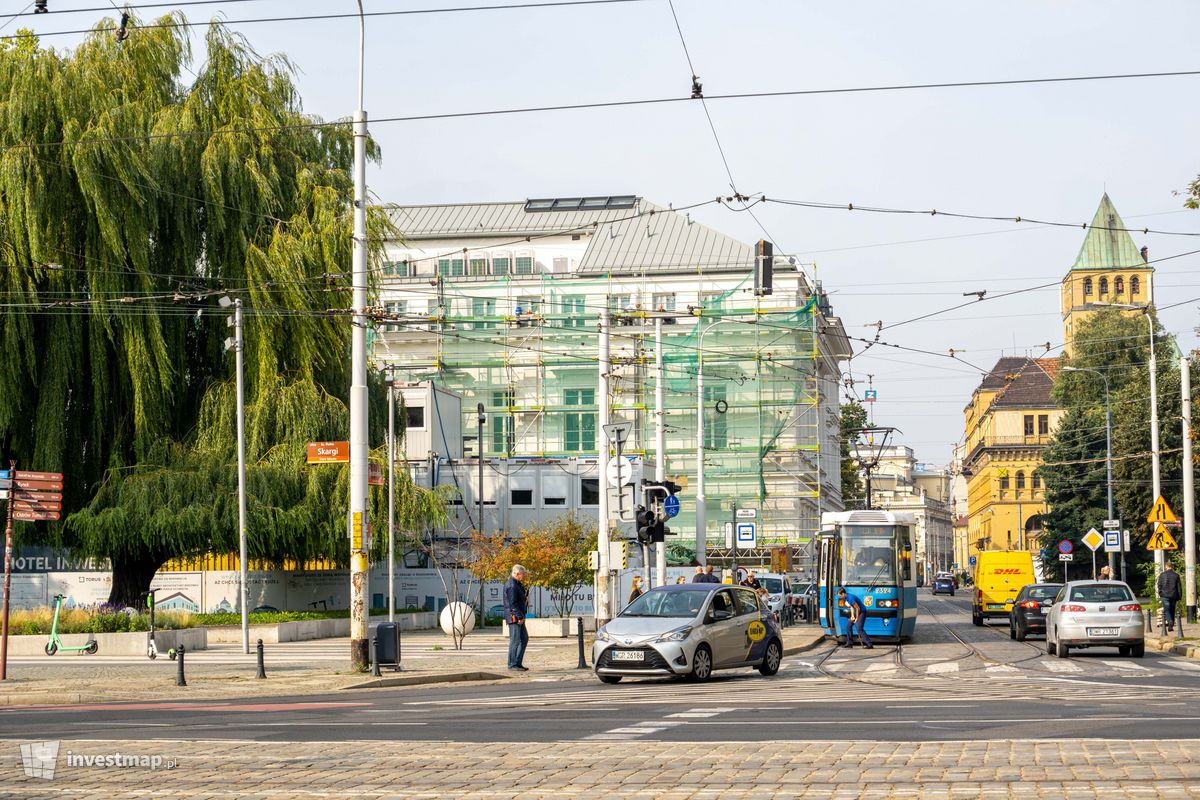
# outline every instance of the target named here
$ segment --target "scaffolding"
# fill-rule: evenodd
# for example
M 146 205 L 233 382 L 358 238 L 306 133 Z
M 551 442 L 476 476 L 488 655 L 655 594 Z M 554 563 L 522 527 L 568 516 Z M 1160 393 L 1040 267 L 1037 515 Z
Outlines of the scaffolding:
M 696 476 L 696 375 L 703 343 L 708 542 L 719 547 L 724 543 L 724 525 L 734 507 L 758 509 L 760 545 L 806 542 L 818 528 L 822 485 L 821 464 L 821 410 L 818 296 L 800 271 L 792 272 L 793 287 L 777 272 L 776 294 L 767 298 L 753 295 L 750 276 L 723 276 L 727 289 L 698 293 L 700 305 L 679 310 L 665 300 L 661 275 L 542 275 L 471 276 L 466 264 L 461 276 L 438 273 L 433 292 L 427 283 L 412 296 L 428 300 L 427 310 L 405 308 L 379 338 L 377 355 L 403 381 L 429 381 L 463 395 L 464 430 L 474 430 L 476 403 L 483 403 L 487 416 L 482 452 L 490 459 L 597 459 L 596 430 L 599 402 L 608 402 L 611 420 L 633 422 L 633 433 L 623 452 L 654 462 L 655 324 L 662 317 L 665 384 L 666 474 L 686 476 L 693 486 Z M 599 318 L 602 308 L 610 310 L 610 397 L 598 399 Z M 690 542 L 695 526 L 694 505 L 684 493 L 683 512 L 670 525 Z

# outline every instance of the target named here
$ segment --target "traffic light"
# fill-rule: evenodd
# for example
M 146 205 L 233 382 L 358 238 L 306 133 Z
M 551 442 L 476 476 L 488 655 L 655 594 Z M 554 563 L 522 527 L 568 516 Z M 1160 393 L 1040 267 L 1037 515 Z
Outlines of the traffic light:
M 755 247 L 754 296 L 767 296 L 772 294 L 773 272 L 773 243 L 765 240 L 760 240 Z
M 670 480 L 665 480 L 661 482 L 662 486 L 667 489 L 668 493 L 673 496 L 681 492 L 683 488 L 681 485 Z
M 656 524 L 656 515 L 644 506 L 638 506 L 636 512 L 637 540 L 642 544 L 647 544 L 652 541 Z

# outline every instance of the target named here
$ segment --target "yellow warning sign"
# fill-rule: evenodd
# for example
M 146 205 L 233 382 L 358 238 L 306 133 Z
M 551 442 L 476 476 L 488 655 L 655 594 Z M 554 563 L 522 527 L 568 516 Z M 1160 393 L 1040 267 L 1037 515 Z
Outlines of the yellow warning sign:
M 766 636 L 766 627 L 761 621 L 755 620 L 748 625 L 747 635 L 751 642 L 758 642 Z
M 1155 529 L 1151 536 L 1147 546 L 1147 550 L 1178 550 L 1177 543 L 1166 527 L 1161 524 L 1156 524 Z
M 1150 513 L 1147 518 L 1147 523 L 1165 523 L 1176 522 L 1177 518 L 1163 496 L 1159 495 Z

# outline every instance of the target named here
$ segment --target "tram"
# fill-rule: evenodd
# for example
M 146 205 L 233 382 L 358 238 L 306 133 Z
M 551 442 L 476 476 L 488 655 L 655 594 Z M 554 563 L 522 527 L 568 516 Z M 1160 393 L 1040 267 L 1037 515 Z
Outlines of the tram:
M 825 635 L 835 637 L 844 636 L 849 611 L 838 601 L 837 590 L 841 586 L 861 598 L 866 609 L 865 633 L 873 640 L 899 641 L 913 637 L 917 618 L 917 587 L 912 555 L 912 544 L 915 531 L 914 514 L 871 510 L 823 513 L 818 552 L 818 602 L 819 616 Z

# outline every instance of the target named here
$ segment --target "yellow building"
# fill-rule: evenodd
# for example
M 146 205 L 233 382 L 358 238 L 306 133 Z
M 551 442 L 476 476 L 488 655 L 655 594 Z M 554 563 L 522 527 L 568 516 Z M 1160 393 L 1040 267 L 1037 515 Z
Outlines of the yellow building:
M 1058 359 L 1037 359 L 1026 357 L 1002 357 L 975 390 L 965 411 L 966 432 L 963 474 L 967 480 L 967 534 L 968 554 L 972 555 L 981 550 L 1036 549 L 1040 547 L 1041 519 L 1046 510 L 1043 487 L 1034 469 L 1041 464 L 1041 455 L 1063 413 L 1051 400 L 1050 393 L 1058 366 Z
M 962 474 L 967 480 L 967 548 L 970 555 L 982 550 L 1022 548 L 1036 550 L 1048 544 L 1040 541 L 1042 514 L 1047 510 L 1041 481 L 1034 471 L 1042 462 L 1041 455 L 1063 413 L 1053 402 L 1050 395 L 1059 359 L 1038 359 L 1027 357 L 1002 357 L 975 390 L 965 410 L 965 439 Z M 1132 314 L 1153 303 L 1153 269 L 1148 265 L 1146 248 L 1139 251 L 1107 194 L 1103 195 L 1074 264 L 1062 280 L 1060 308 L 1064 327 L 1064 355 L 1069 356 L 1072 339 L 1081 321 L 1103 305 L 1130 306 Z
M 1075 262 L 1063 279 L 1061 287 L 1061 309 L 1064 331 L 1064 354 L 1069 356 L 1074 333 L 1080 322 L 1092 313 L 1097 305 L 1132 305 L 1134 314 L 1153 303 L 1153 269 L 1147 263 L 1147 252 L 1144 247 L 1139 251 L 1107 194 L 1104 194 Z

